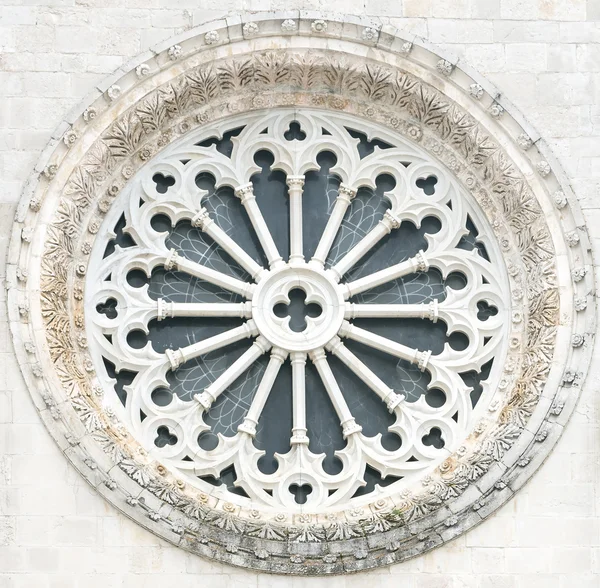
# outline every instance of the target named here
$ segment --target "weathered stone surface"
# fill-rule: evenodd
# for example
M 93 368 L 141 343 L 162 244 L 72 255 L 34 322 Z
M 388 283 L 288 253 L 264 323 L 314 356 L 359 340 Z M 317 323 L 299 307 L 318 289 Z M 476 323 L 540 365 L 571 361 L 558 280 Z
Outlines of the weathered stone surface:
M 49 585 L 156 586 L 172 581 L 184 586 L 206 582 L 212 586 L 289 586 L 291 581 L 249 572 L 243 573 L 171 547 L 126 519 L 87 486 L 52 444 L 29 398 L 13 353 L 4 321 L 0 406 L 0 451 L 9 456 L 0 475 L 0 511 L 7 520 L 0 533 L 0 585 Z M 593 385 L 599 368 L 595 366 L 586 383 L 581 382 L 581 399 L 555 451 L 530 484 L 490 519 L 457 541 L 435 550 L 435 568 L 418 564 L 429 556 L 349 579 L 301 580 L 302 585 L 364 586 L 392 581 L 415 586 L 534 586 L 532 574 L 544 574 L 535 580 L 543 587 L 597 584 L 599 532 L 595 490 L 598 485 L 598 395 Z M 597 69 L 592 44 L 574 47 L 571 43 L 591 43 L 600 36 L 594 23 L 567 23 L 560 20 L 595 20 L 594 2 L 579 2 L 524 3 L 501 0 L 484 15 L 480 3 L 455 2 L 450 13 L 442 2 L 406 2 L 395 26 L 418 27 L 423 34 L 433 30 L 485 73 L 498 72 L 498 77 L 490 76 L 562 155 L 576 149 L 578 162 L 567 170 L 589 220 L 598 210 L 595 154 L 585 152 L 585 138 L 599 135 L 592 114 L 599 100 L 589 72 Z M 17 134 L 19 145 L 0 142 L 2 201 L 7 203 L 5 218 L 12 218 L 21 187 L 51 129 L 86 90 L 129 56 L 190 26 L 184 3 L 130 1 L 123 3 L 89 2 L 75 9 L 58 2 L 33 3 L 32 7 L 3 6 L 0 11 L 0 70 L 11 71 L 0 115 L 1 137 Z M 200 24 L 209 9 L 211 19 L 239 6 L 211 3 L 192 17 L 193 24 Z M 484 25 L 495 33 L 486 45 L 469 19 L 504 18 Z M 452 35 L 451 20 L 442 31 L 436 18 L 464 19 L 463 33 Z M 484 561 L 499 563 L 486 568 L 476 561 L 485 545 L 495 552 Z M 546 57 L 533 48 L 529 59 L 520 43 L 547 45 Z M 588 220 L 593 247 L 600 245 L 598 224 Z M 110 32 L 127 21 L 129 30 L 123 37 Z M 559 512 L 565 527 L 549 531 Z M 568 124 L 560 125 L 556 108 L 564 109 Z M 549 551 L 543 540 L 552 532 L 556 542 Z M 272 8 L 264 2 L 244 6 L 253 10 Z M 35 453 L 45 455 L 42 461 L 29 460 Z M 537 530 L 539 543 L 526 538 Z M 379 18 L 375 4 L 366 11 Z M 197 3 L 191 3 L 187 10 L 197 11 Z M 363 11 L 363 4 L 346 10 Z M 531 543 L 521 549 L 520 538 Z M 593 352 L 593 340 L 584 352 Z M 303 3 L 298 8 L 309 9 L 313 6 Z M 49 541 L 40 549 L 38 541 Z M 74 548 L 62 544 L 72 540 Z M 526 22 L 518 19 L 544 19 Z

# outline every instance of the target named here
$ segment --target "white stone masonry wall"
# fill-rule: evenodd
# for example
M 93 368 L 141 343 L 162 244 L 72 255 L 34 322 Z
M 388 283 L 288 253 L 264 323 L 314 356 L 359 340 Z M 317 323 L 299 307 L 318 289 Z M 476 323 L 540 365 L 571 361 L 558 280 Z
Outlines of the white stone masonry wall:
M 9 340 L 3 287 L 0 311 L 0 588 L 46 588 L 261 587 L 349 588 L 358 586 L 416 588 L 599 588 L 600 582 L 600 350 L 571 421 L 551 457 L 518 496 L 485 523 L 446 546 L 404 564 L 354 576 L 317 579 L 289 578 L 257 574 L 206 561 L 165 543 L 121 515 L 92 490 L 62 456 L 37 416 L 23 381 Z M 495 83 L 549 142 L 565 168 L 585 214 L 596 259 L 600 259 L 600 0 L 341 0 L 337 3 L 314 0 L 13 0 L 0 0 L 0 277 L 4 283 L 5 251 L 16 204 L 24 183 L 56 124 L 92 87 L 129 58 L 176 33 L 225 14 L 241 10 L 328 9 L 377 16 L 455 52 Z

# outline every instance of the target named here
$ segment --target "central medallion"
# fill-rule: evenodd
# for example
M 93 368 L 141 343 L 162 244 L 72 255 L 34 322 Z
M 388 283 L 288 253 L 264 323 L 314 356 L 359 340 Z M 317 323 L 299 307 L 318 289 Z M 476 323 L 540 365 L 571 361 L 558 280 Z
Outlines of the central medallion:
M 327 271 L 309 268 L 307 264 L 299 264 L 267 273 L 259 282 L 252 296 L 252 317 L 260 334 L 268 340 L 270 344 L 290 352 L 309 352 L 324 346 L 334 338 L 341 328 L 345 312 L 345 303 L 342 289 L 327 275 Z M 307 309 L 304 328 L 300 325 L 295 327 L 292 316 L 285 311 L 298 291 L 305 294 L 304 303 Z

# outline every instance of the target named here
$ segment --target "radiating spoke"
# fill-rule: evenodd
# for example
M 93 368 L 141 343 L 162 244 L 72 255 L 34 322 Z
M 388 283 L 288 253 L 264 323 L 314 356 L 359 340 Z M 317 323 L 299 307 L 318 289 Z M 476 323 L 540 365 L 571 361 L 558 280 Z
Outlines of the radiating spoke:
M 343 285 L 345 300 L 357 294 L 388 282 L 419 271 L 423 272 L 429 270 L 429 263 L 421 250 L 418 254 L 402 262 L 393 265 L 389 267 Z
M 305 373 L 307 354 L 296 352 L 291 354 L 292 376 L 293 410 L 293 419 L 291 445 L 308 444 L 309 440 L 307 436 L 306 415 L 305 390 Z
M 340 421 L 344 437 L 362 431 L 362 427 L 357 424 L 344 398 L 327 360 L 324 349 L 321 348 L 310 352 L 310 357 L 318 372 Z
M 244 251 L 241 246 L 232 239 L 226 232 L 221 229 L 211 217 L 206 209 L 202 208 L 200 212 L 192 218 L 192 225 L 199 228 L 204 232 L 220 246 L 245 270 L 250 274 L 253 279 L 258 280 L 266 270 Z
M 188 346 L 174 350 L 166 350 L 165 354 L 171 365 L 171 369 L 175 369 L 184 363 L 190 360 L 246 338 L 254 336 L 258 334 L 254 321 L 250 320 L 240 326 Z
M 402 222 L 388 210 L 384 215 L 383 219 L 366 235 L 339 261 L 330 269 L 338 282 L 346 272 L 350 269 L 384 237 L 390 233 L 392 229 L 398 229 Z
M 208 410 L 212 404 L 227 387 L 231 384 L 257 360 L 262 355 L 268 351 L 271 347 L 267 340 L 260 335 L 253 343 L 251 347 L 219 376 L 215 381 L 205 388 L 203 392 L 193 397 L 203 406 L 205 410 Z
M 270 359 L 264 374 L 258 387 L 255 394 L 248 412 L 243 422 L 238 428 L 239 431 L 244 432 L 254 437 L 256 434 L 256 428 L 258 421 L 280 369 L 288 354 L 289 353 L 279 348 L 272 348 Z
M 417 365 L 423 372 L 426 368 L 431 355 L 431 351 L 421 351 L 417 350 L 383 337 L 344 321 L 342 327 L 339 332 L 340 336 L 348 338 Z
M 212 269 L 206 267 L 196 262 L 187 259 L 178 255 L 176 251 L 172 249 L 164 264 L 165 270 L 170 270 L 175 269 L 206 281 L 230 291 L 240 294 L 246 298 L 251 299 L 255 286 L 254 284 L 250 284 Z
M 170 302 L 160 297 L 157 301 L 157 319 L 160 321 L 167 318 L 182 317 L 232 317 L 251 318 L 251 303 L 247 302 L 237 303 L 182 303 Z
M 320 268 L 324 266 L 334 240 L 342 223 L 345 214 L 352 200 L 356 195 L 357 191 L 342 184 L 339 188 L 337 197 L 331 214 L 321 237 L 315 253 L 310 261 L 310 265 Z
M 250 183 L 236 188 L 235 193 L 240 199 L 242 204 L 247 212 L 253 227 L 262 246 L 271 268 L 275 269 L 284 265 L 283 261 L 258 205 L 253 190 L 253 185 Z
M 302 205 L 302 197 L 304 182 L 304 176 L 288 176 L 287 183 L 289 189 L 290 207 L 290 255 L 289 259 L 290 263 L 299 263 L 304 262 L 303 245 Z
M 354 354 L 350 351 L 338 337 L 336 337 L 326 345 L 327 350 L 337 357 L 348 367 L 372 390 L 385 402 L 388 409 L 391 413 L 403 400 L 405 396 L 397 394 L 388 386 Z
M 436 299 L 431 302 L 422 304 L 363 304 L 347 303 L 345 317 L 348 320 L 356 318 L 419 318 L 428 319 L 435 323 L 439 317 L 439 304 Z

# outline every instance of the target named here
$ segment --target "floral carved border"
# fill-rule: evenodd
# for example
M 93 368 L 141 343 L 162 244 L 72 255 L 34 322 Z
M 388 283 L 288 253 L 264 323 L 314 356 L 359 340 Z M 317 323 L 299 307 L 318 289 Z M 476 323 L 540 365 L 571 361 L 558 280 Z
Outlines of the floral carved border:
M 162 48 L 104 86 L 95 101 L 59 128 L 29 183 L 18 211 L 9 256 L 9 310 L 17 356 L 41 416 L 66 455 L 97 489 L 135 520 L 167 539 L 197 553 L 238 565 L 281 573 L 344 573 L 400 561 L 444 543 L 484 519 L 516 492 L 544 460 L 574 407 L 589 361 L 594 328 L 591 263 L 585 228 L 572 194 L 542 141 L 484 80 L 416 39 L 407 39 L 385 25 L 335 17 L 302 19 L 293 14 L 262 14 L 245 23 L 234 19 L 209 24 Z M 234 113 L 286 105 L 313 106 L 351 113 L 390 127 L 419 144 L 449 167 L 475 198 L 491 224 L 505 256 L 512 296 L 512 332 L 503 377 L 489 409 L 465 444 L 417 488 L 340 513 L 266 513 L 192 489 L 146 455 L 102 402 L 103 391 L 97 384 L 85 337 L 83 287 L 91 245 L 113 200 L 140 166 L 171 142 L 198 125 L 213 124 Z M 290 49 L 289 36 L 302 40 Z

